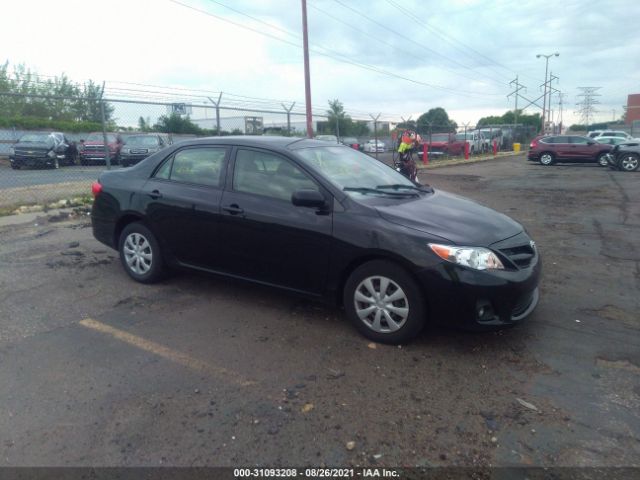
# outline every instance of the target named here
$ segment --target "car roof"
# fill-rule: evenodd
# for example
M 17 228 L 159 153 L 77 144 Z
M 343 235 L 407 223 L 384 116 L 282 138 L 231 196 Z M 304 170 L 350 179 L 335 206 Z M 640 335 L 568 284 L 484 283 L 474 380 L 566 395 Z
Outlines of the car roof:
M 204 137 L 184 140 L 178 143 L 188 143 L 191 145 L 210 144 L 214 143 L 220 145 L 229 145 L 289 149 L 305 148 L 315 146 L 336 146 L 336 143 L 327 141 L 313 139 L 294 137 L 272 136 L 265 136 L 237 135 L 239 136 L 209 137 Z

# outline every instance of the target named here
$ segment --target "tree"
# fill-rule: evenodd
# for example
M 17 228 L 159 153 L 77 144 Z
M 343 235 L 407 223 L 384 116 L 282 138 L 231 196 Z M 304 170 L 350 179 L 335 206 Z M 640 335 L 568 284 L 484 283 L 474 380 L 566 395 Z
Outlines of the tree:
M 319 133 L 329 134 L 333 134 L 337 136 L 361 136 L 368 135 L 370 131 L 366 121 L 353 121 L 351 117 L 346 114 L 343 105 L 337 98 L 332 101 L 328 101 L 329 107 L 326 113 L 328 118 L 326 122 L 319 122 L 318 127 Z
M 158 118 L 158 122 L 152 127 L 156 131 L 166 133 L 203 135 L 207 132 L 201 128 L 190 120 L 189 116 L 183 117 L 175 113 L 173 113 L 169 116 L 164 115 Z
M 446 111 L 442 107 L 437 107 L 429 110 L 428 112 L 424 113 L 418 118 L 416 128 L 418 133 L 422 134 L 435 133 L 442 133 L 455 132 L 457 128 L 456 122 L 450 120 Z
M 490 116 L 481 118 L 477 124 L 478 127 L 495 125 L 512 125 L 516 123 L 515 111 L 508 111 L 501 116 Z M 518 110 L 517 120 L 517 124 L 530 127 L 535 127 L 536 131 L 538 131 L 541 125 L 541 115 L 537 113 L 529 115 L 525 114 L 520 110 Z
M 8 61 L 0 66 L 0 92 L 7 95 L 0 95 L 0 116 L 7 118 L 32 118 L 40 121 L 69 122 L 93 122 L 102 123 L 102 114 L 100 106 L 103 92 L 102 88 L 91 81 L 81 86 L 72 82 L 64 73 L 60 76 L 43 80 L 35 73 L 22 64 L 14 66 L 10 72 Z M 114 107 L 105 101 L 104 106 L 104 114 L 106 122 L 112 122 Z

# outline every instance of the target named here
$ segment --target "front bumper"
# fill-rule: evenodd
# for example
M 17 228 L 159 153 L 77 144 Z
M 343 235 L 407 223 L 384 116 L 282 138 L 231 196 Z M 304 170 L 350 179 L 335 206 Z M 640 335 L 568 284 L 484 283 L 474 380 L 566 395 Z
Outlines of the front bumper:
M 152 154 L 144 154 L 134 155 L 128 154 L 130 155 L 121 154 L 120 160 L 122 165 L 125 166 L 130 165 L 134 165 L 138 163 L 146 158 Z
M 462 327 L 473 330 L 481 330 L 516 324 L 528 317 L 536 308 L 539 298 L 538 286 L 542 267 L 539 255 L 536 254 L 529 267 L 516 270 L 479 271 L 446 262 L 441 263 L 437 267 L 422 271 L 418 275 L 428 299 L 430 318 L 439 324 Z
M 50 166 L 54 164 L 54 159 L 47 156 L 43 157 L 26 157 L 14 156 L 10 158 L 10 163 L 15 166 L 20 167 L 35 167 Z

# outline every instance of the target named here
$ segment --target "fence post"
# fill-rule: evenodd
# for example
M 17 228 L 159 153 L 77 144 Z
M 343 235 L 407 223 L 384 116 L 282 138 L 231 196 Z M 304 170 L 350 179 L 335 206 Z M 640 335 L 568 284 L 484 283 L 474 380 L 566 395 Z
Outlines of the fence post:
M 207 97 L 215 107 L 216 113 L 216 124 L 217 136 L 220 136 L 221 132 L 220 121 L 220 107 L 221 99 L 223 92 L 220 92 L 217 102 L 212 99 L 211 97 Z
M 375 148 L 374 146 L 376 160 L 377 158 L 378 160 L 378 142 L 377 127 L 377 123 L 381 113 L 379 113 L 376 117 L 372 117 L 374 116 L 370 114 L 370 116 L 373 120 L 374 126 L 374 130 Z
M 289 108 L 288 108 L 283 104 L 281 102 L 281 104 L 287 115 L 287 135 L 290 136 L 291 134 L 290 114 L 296 102 L 293 102 Z
M 109 148 L 107 139 L 105 114 L 104 107 L 104 101 L 101 97 L 100 102 L 101 118 L 103 138 L 106 169 L 110 171 L 111 165 L 111 161 L 109 153 Z

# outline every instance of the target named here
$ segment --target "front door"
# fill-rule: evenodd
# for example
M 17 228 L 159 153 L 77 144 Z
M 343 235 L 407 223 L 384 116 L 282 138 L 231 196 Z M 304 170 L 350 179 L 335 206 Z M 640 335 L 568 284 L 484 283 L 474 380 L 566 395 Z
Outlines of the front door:
M 224 240 L 223 270 L 234 275 L 310 293 L 321 294 L 325 286 L 332 236 L 332 212 L 305 207 L 294 206 L 291 200 L 292 194 L 298 189 L 313 189 L 321 191 L 327 199 L 327 204 L 331 205 L 329 194 L 289 158 L 264 150 L 239 147 L 236 151 L 233 172 L 229 174 L 221 205 L 221 224 Z

